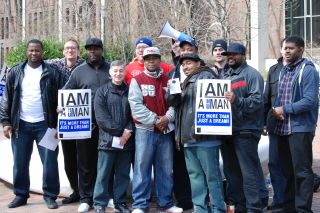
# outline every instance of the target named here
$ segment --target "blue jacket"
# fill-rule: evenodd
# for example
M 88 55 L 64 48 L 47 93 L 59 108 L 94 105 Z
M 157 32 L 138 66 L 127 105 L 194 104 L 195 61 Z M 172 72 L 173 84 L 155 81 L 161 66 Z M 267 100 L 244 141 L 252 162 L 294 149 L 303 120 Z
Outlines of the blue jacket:
M 316 126 L 318 117 L 318 111 L 319 75 L 312 62 L 304 58 L 299 66 L 297 71 L 294 76 L 292 87 L 292 98 L 291 103 L 282 106 L 285 113 L 289 115 L 289 119 L 290 123 L 291 133 L 302 132 L 310 132 L 315 131 Z M 281 71 L 279 79 L 282 78 L 288 65 L 286 65 Z M 274 107 L 280 107 L 278 95 Z

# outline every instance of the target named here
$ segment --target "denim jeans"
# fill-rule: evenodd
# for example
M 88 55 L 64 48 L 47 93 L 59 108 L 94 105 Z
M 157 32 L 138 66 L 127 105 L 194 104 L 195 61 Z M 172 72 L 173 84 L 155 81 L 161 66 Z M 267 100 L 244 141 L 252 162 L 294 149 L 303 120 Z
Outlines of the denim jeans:
M 95 186 L 93 200 L 95 208 L 103 207 L 107 207 L 110 197 L 108 188 L 110 175 L 113 165 L 115 170 L 114 177 L 114 183 L 113 187 L 114 201 L 115 204 L 120 203 L 126 203 L 126 196 L 127 188 L 130 182 L 130 177 L 131 159 L 133 151 L 117 150 L 99 150 L 98 155 L 98 172 L 96 181 Z
M 148 201 L 151 195 L 151 178 L 152 166 L 153 164 L 154 178 L 154 182 L 156 197 L 157 209 L 164 210 L 170 208 L 174 205 L 172 196 L 173 184 L 173 146 L 172 133 L 166 134 L 153 132 L 136 128 L 135 151 L 135 162 L 133 179 L 132 194 L 134 202 L 131 206 L 135 209 L 143 209 L 147 211 L 149 210 L 150 203 Z
M 33 149 L 34 140 L 35 140 L 42 163 L 43 167 L 43 182 L 42 186 L 44 199 L 46 200 L 50 198 L 55 200 L 60 191 L 59 175 L 58 170 L 58 163 L 57 159 L 58 155 L 58 147 L 53 151 L 38 145 L 41 140 L 45 134 L 47 130 L 47 126 L 45 121 L 38 122 L 34 123 L 30 123 L 20 119 L 18 137 L 16 137 L 13 133 L 11 138 L 14 164 L 13 169 L 13 183 L 14 193 L 16 197 L 23 200 L 27 200 L 29 197 L 30 180 L 29 171 L 29 165 Z
M 284 176 L 282 171 L 278 148 L 278 137 L 279 136 L 274 133 L 270 132 L 268 133 L 269 141 L 269 161 L 268 166 L 270 174 L 272 186 L 273 186 L 274 193 L 273 198 L 273 203 L 277 204 L 282 203 L 283 203 L 284 199 L 284 194 L 286 183 L 286 179 Z
M 224 203 L 223 192 L 223 188 L 222 179 L 219 167 L 219 146 L 209 147 L 193 146 L 195 147 L 185 147 L 184 150 L 187 167 L 190 179 L 192 194 L 192 201 L 194 205 L 194 211 L 201 213 L 208 213 L 207 205 L 208 207 L 208 196 L 210 196 L 212 206 L 211 213 L 222 213 L 226 212 L 226 208 Z
M 233 172 L 234 190 L 235 201 L 237 202 L 237 209 L 244 212 L 248 211 L 251 212 L 258 213 L 262 212 L 262 206 L 260 193 L 261 183 L 262 171 L 259 167 L 260 161 L 258 155 L 258 145 L 259 139 L 254 137 L 243 138 L 238 134 L 228 139 L 226 144 L 229 155 L 230 164 L 230 168 Z

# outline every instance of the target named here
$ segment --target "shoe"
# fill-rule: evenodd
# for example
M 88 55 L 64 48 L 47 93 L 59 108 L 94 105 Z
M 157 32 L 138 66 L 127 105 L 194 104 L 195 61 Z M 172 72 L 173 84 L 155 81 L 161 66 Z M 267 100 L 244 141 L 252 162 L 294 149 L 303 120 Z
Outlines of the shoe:
M 131 210 L 127 207 L 126 203 L 118 203 L 120 204 L 115 204 L 114 207 L 114 212 L 127 213 L 131 213 Z
M 95 209 L 95 213 L 105 213 L 105 208 L 101 207 Z
M 58 205 L 56 201 L 51 198 L 50 198 L 46 200 L 45 200 L 47 204 L 47 207 L 50 209 L 57 209 L 58 207 Z
M 68 197 L 62 200 L 63 205 L 64 204 L 68 204 L 78 202 L 80 201 L 80 195 L 78 194 L 72 193 L 74 194 L 72 194 Z
M 8 208 L 14 208 L 27 204 L 27 200 L 23 200 L 18 198 L 15 198 L 12 202 L 8 204 Z
M 162 210 L 156 209 L 156 212 L 161 213 L 179 213 L 183 212 L 183 209 L 176 206 L 172 206 L 172 207 L 166 210 Z
M 81 204 L 78 208 L 78 212 L 88 212 L 91 207 L 90 208 L 89 204 L 85 203 L 81 203 Z
M 263 197 L 265 198 L 261 198 L 262 208 L 262 210 L 263 212 L 267 210 L 268 204 L 268 202 L 269 198 L 267 197 Z
M 140 209 L 135 209 L 131 212 L 134 213 L 146 213 L 144 210 Z
M 114 208 L 114 203 L 112 198 L 110 198 L 107 206 L 109 208 Z
M 193 203 L 178 203 L 176 206 L 183 209 L 184 210 L 193 209 Z
M 279 204 L 273 203 L 271 203 L 267 208 L 267 210 L 274 210 L 281 209 L 283 207 L 283 203 L 277 203 Z

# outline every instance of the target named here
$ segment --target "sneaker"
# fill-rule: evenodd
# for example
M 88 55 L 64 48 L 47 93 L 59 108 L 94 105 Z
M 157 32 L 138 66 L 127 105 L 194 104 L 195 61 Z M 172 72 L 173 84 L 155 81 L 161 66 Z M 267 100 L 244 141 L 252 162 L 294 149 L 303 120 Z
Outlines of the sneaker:
M 126 203 L 121 203 L 119 204 L 115 204 L 114 207 L 114 212 L 127 213 L 131 213 L 131 210 L 127 207 Z
M 193 209 L 193 203 L 178 203 L 176 206 L 183 209 L 184 210 Z
M 18 198 L 15 198 L 12 202 L 8 204 L 8 208 L 14 208 L 27 204 L 27 200 L 23 200 Z
M 91 207 L 90 208 L 89 204 L 85 203 L 81 203 L 81 204 L 78 208 L 78 212 L 88 212 Z
M 135 209 L 131 212 L 134 213 L 147 213 L 141 209 Z
M 101 207 L 95 209 L 95 213 L 105 213 L 105 208 Z
M 172 206 L 172 207 L 166 210 L 158 210 L 157 208 L 156 212 L 161 213 L 179 213 L 183 212 L 183 209 L 175 206 Z
M 64 204 L 68 204 L 76 202 L 79 202 L 80 200 L 80 195 L 78 194 L 72 193 L 74 194 L 72 194 L 68 197 L 62 200 L 63 205 Z
M 262 210 L 263 212 L 267 210 L 268 204 L 268 199 L 270 198 L 267 197 L 263 197 L 265 198 L 261 198 L 262 208 Z
M 47 207 L 50 209 L 57 209 L 58 207 L 58 205 L 56 201 L 51 198 L 50 198 L 46 200 L 45 200 L 47 204 Z
M 110 199 L 109 200 L 107 207 L 110 208 L 114 208 L 114 203 L 112 198 Z

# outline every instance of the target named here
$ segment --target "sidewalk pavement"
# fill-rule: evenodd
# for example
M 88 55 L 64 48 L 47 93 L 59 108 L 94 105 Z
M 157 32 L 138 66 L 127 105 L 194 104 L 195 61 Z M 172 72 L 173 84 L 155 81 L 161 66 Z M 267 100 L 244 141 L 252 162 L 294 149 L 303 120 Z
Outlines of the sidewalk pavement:
M 41 195 L 36 193 L 31 193 L 27 205 L 12 209 L 8 208 L 7 204 L 11 202 L 15 197 L 12 191 L 12 185 L 0 179 L 0 213 L 41 213 L 68 213 L 77 212 L 78 207 L 79 203 L 64 205 L 61 202 L 63 198 L 58 198 L 57 201 L 60 208 L 51 210 L 47 208 L 46 204 Z M 318 127 L 316 131 L 316 136 L 313 142 L 313 159 L 314 157 L 313 165 L 313 169 L 315 173 L 320 174 L 320 126 L 320 117 L 319 115 L 318 123 Z M 314 193 L 313 201 L 313 205 L 312 209 L 314 213 L 320 213 L 320 189 L 317 190 L 319 191 Z M 151 213 L 155 212 L 155 197 L 153 200 L 150 211 Z M 267 163 L 264 163 L 263 166 L 264 173 L 267 174 Z M 132 202 L 132 198 L 128 198 L 128 205 L 131 209 Z M 106 212 L 110 213 L 115 211 L 111 208 L 106 208 Z M 0 131 L 0 141 L 5 139 L 3 135 L 2 131 Z M 95 212 L 92 208 L 89 212 Z M 264 213 L 271 213 L 271 211 L 267 211 Z M 269 204 L 273 201 L 269 199 Z M 189 213 L 190 211 L 184 211 Z M 0 163 L 5 163 L 4 161 Z

